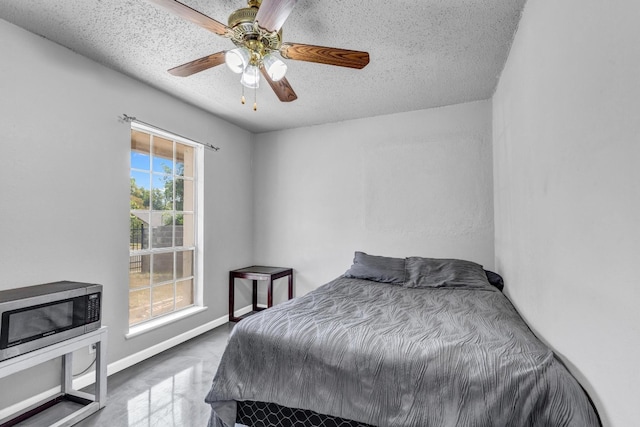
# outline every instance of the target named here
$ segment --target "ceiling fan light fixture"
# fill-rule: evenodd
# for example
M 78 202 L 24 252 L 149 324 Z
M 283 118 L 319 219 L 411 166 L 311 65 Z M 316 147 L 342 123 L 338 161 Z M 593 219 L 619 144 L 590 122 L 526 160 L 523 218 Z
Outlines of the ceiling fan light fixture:
M 239 47 L 234 49 L 230 50 L 225 53 L 225 62 L 229 69 L 233 72 L 238 74 L 243 72 L 249 63 L 250 59 L 250 53 L 245 47 Z
M 252 65 L 248 65 L 243 72 L 241 80 L 241 84 L 246 87 L 251 89 L 255 89 L 259 87 L 259 82 L 260 78 L 257 66 Z
M 263 60 L 263 64 L 268 75 L 274 81 L 279 81 L 285 76 L 287 69 L 287 65 L 281 60 L 276 57 L 272 54 L 268 54 Z

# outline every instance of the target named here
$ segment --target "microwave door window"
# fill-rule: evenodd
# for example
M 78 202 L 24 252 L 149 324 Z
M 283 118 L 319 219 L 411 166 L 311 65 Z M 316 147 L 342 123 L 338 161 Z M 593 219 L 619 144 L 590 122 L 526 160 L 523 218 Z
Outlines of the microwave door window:
M 27 341 L 32 338 L 36 338 L 49 333 L 54 333 L 61 330 L 67 329 L 73 325 L 73 301 L 66 301 L 61 303 L 35 308 L 10 314 L 9 318 L 8 345 L 16 344 L 23 341 Z

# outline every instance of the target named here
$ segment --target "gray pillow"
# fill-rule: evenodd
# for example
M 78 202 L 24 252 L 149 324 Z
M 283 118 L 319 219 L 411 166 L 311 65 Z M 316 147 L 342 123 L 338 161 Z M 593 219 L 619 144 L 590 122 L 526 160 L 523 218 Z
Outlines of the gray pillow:
M 362 252 L 355 252 L 353 264 L 349 270 L 344 275 L 344 277 L 351 278 L 355 278 L 369 280 L 385 283 L 398 284 L 403 284 L 405 279 L 405 258 L 395 258 L 369 255 Z
M 498 290 L 502 291 L 504 287 L 504 281 L 502 277 L 497 273 L 493 272 L 494 271 L 485 270 L 485 273 L 490 284 L 497 288 Z
M 494 290 L 488 281 L 484 270 L 481 265 L 469 261 L 454 259 L 441 259 L 414 257 L 408 257 L 405 263 L 406 275 L 406 280 L 404 286 L 409 288 L 442 287 L 450 287 L 471 289 L 476 288 Z

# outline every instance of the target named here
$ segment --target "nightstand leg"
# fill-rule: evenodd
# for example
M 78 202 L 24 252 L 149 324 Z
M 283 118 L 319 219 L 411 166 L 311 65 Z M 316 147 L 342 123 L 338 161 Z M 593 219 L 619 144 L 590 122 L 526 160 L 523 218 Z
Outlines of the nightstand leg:
M 288 277 L 288 298 L 291 299 L 293 298 L 293 276 L 291 273 Z
M 233 322 L 234 320 L 235 322 L 234 309 L 234 277 L 232 273 L 230 273 L 229 278 L 229 321 Z
M 267 303 L 267 307 L 272 307 L 273 303 L 273 279 L 271 278 L 269 278 L 268 283 L 268 288 Z
M 257 280 L 253 280 L 252 299 L 252 305 L 253 311 L 258 311 L 257 300 L 257 296 L 258 292 L 257 287 Z

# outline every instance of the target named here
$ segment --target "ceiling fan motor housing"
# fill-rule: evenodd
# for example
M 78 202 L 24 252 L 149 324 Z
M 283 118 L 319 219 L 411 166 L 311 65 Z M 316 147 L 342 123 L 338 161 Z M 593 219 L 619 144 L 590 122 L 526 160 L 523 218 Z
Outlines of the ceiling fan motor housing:
M 235 10 L 228 18 L 228 25 L 231 29 L 232 33 L 231 39 L 236 46 L 241 47 L 246 47 L 251 51 L 263 56 L 272 51 L 277 51 L 281 47 L 282 41 L 282 30 L 275 32 L 267 32 L 254 25 L 255 18 L 258 12 L 258 7 L 253 6 Z

